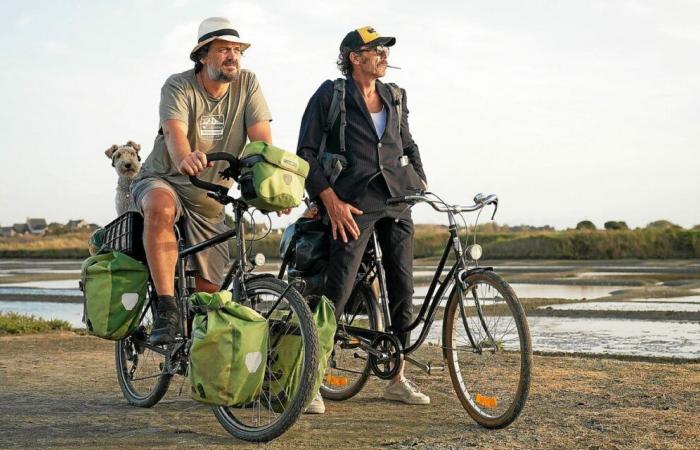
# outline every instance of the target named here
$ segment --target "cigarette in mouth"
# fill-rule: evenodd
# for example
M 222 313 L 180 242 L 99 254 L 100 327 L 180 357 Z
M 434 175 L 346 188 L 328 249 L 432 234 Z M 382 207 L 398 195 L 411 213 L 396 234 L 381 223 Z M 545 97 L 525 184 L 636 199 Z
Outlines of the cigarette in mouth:
M 401 67 L 390 65 L 387 64 L 388 69 L 389 68 L 396 69 L 401 69 Z

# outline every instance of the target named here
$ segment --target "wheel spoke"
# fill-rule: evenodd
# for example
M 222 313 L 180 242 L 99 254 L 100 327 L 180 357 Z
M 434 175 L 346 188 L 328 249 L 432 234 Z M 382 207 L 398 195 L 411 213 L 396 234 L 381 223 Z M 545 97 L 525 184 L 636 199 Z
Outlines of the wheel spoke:
M 506 283 L 492 272 L 469 275 L 466 281 L 468 285 L 466 290 L 454 289 L 446 310 L 443 334 L 444 352 L 454 387 L 462 404 L 472 417 L 483 426 L 494 428 L 506 426 L 516 418 L 522 409 L 529 387 L 531 356 L 531 346 L 527 322 L 522 308 Z M 464 300 L 463 314 L 461 311 L 460 294 Z
M 280 435 L 294 423 L 303 411 L 304 403 L 311 391 L 314 371 L 317 366 L 317 344 L 313 330 L 312 318 L 307 305 L 295 289 L 290 289 L 284 294 L 287 285 L 280 280 L 268 278 L 250 279 L 246 284 L 246 293 L 257 311 L 264 316 L 270 306 L 275 305 L 274 311 L 268 317 L 269 329 L 266 375 L 257 399 L 247 404 L 215 408 L 214 413 L 221 424 L 233 436 L 250 441 L 268 441 Z M 287 362 L 291 367 L 282 364 L 280 358 L 289 356 L 289 351 L 296 352 L 298 348 L 299 365 L 295 362 Z M 283 347 L 286 342 L 289 346 L 290 338 L 298 341 L 300 347 Z
M 336 337 L 334 349 L 324 374 L 321 390 L 324 397 L 336 400 L 346 400 L 357 394 L 367 382 L 370 372 L 370 362 L 367 352 L 358 345 L 346 345 L 347 337 Z M 379 326 L 376 310 L 373 306 L 376 302 L 371 286 L 363 283 L 356 286 L 338 323 L 338 334 L 346 333 L 344 327 L 349 326 L 376 330 Z

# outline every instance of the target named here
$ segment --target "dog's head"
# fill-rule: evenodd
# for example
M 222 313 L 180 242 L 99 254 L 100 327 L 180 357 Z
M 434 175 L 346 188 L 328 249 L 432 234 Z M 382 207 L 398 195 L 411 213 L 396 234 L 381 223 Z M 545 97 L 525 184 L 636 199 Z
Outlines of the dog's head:
M 141 146 L 133 141 L 129 141 L 123 146 L 113 145 L 105 151 L 105 155 L 112 160 L 112 165 L 120 176 L 132 177 L 136 175 L 140 168 L 140 163 L 141 159 L 139 153 Z

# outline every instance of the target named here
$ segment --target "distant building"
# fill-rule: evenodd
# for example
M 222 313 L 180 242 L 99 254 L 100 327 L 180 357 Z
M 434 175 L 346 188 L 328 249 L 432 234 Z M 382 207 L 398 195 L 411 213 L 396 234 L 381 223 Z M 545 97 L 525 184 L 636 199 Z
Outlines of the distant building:
M 30 233 L 37 235 L 42 235 L 46 232 L 47 228 L 47 223 L 45 219 L 41 218 L 27 218 L 26 225 Z
M 13 230 L 14 228 L 15 234 L 21 235 L 30 233 L 30 231 L 27 224 L 25 223 L 17 223 L 12 226 Z
M 79 220 L 71 220 L 66 224 L 66 228 L 70 231 L 75 231 L 81 229 L 90 227 L 89 226 L 89 225 L 86 221 L 82 219 L 77 219 Z
M 16 232 L 12 226 L 8 226 L 10 227 L 0 227 L 0 237 L 8 237 L 15 236 Z

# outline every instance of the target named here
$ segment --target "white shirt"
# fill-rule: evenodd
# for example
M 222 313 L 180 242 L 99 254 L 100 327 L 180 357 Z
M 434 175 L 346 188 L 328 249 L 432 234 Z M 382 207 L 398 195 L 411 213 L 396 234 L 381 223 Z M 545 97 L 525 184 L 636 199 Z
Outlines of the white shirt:
M 386 124 L 387 114 L 383 104 L 381 111 L 376 113 L 370 113 L 377 135 L 381 138 L 385 130 Z

